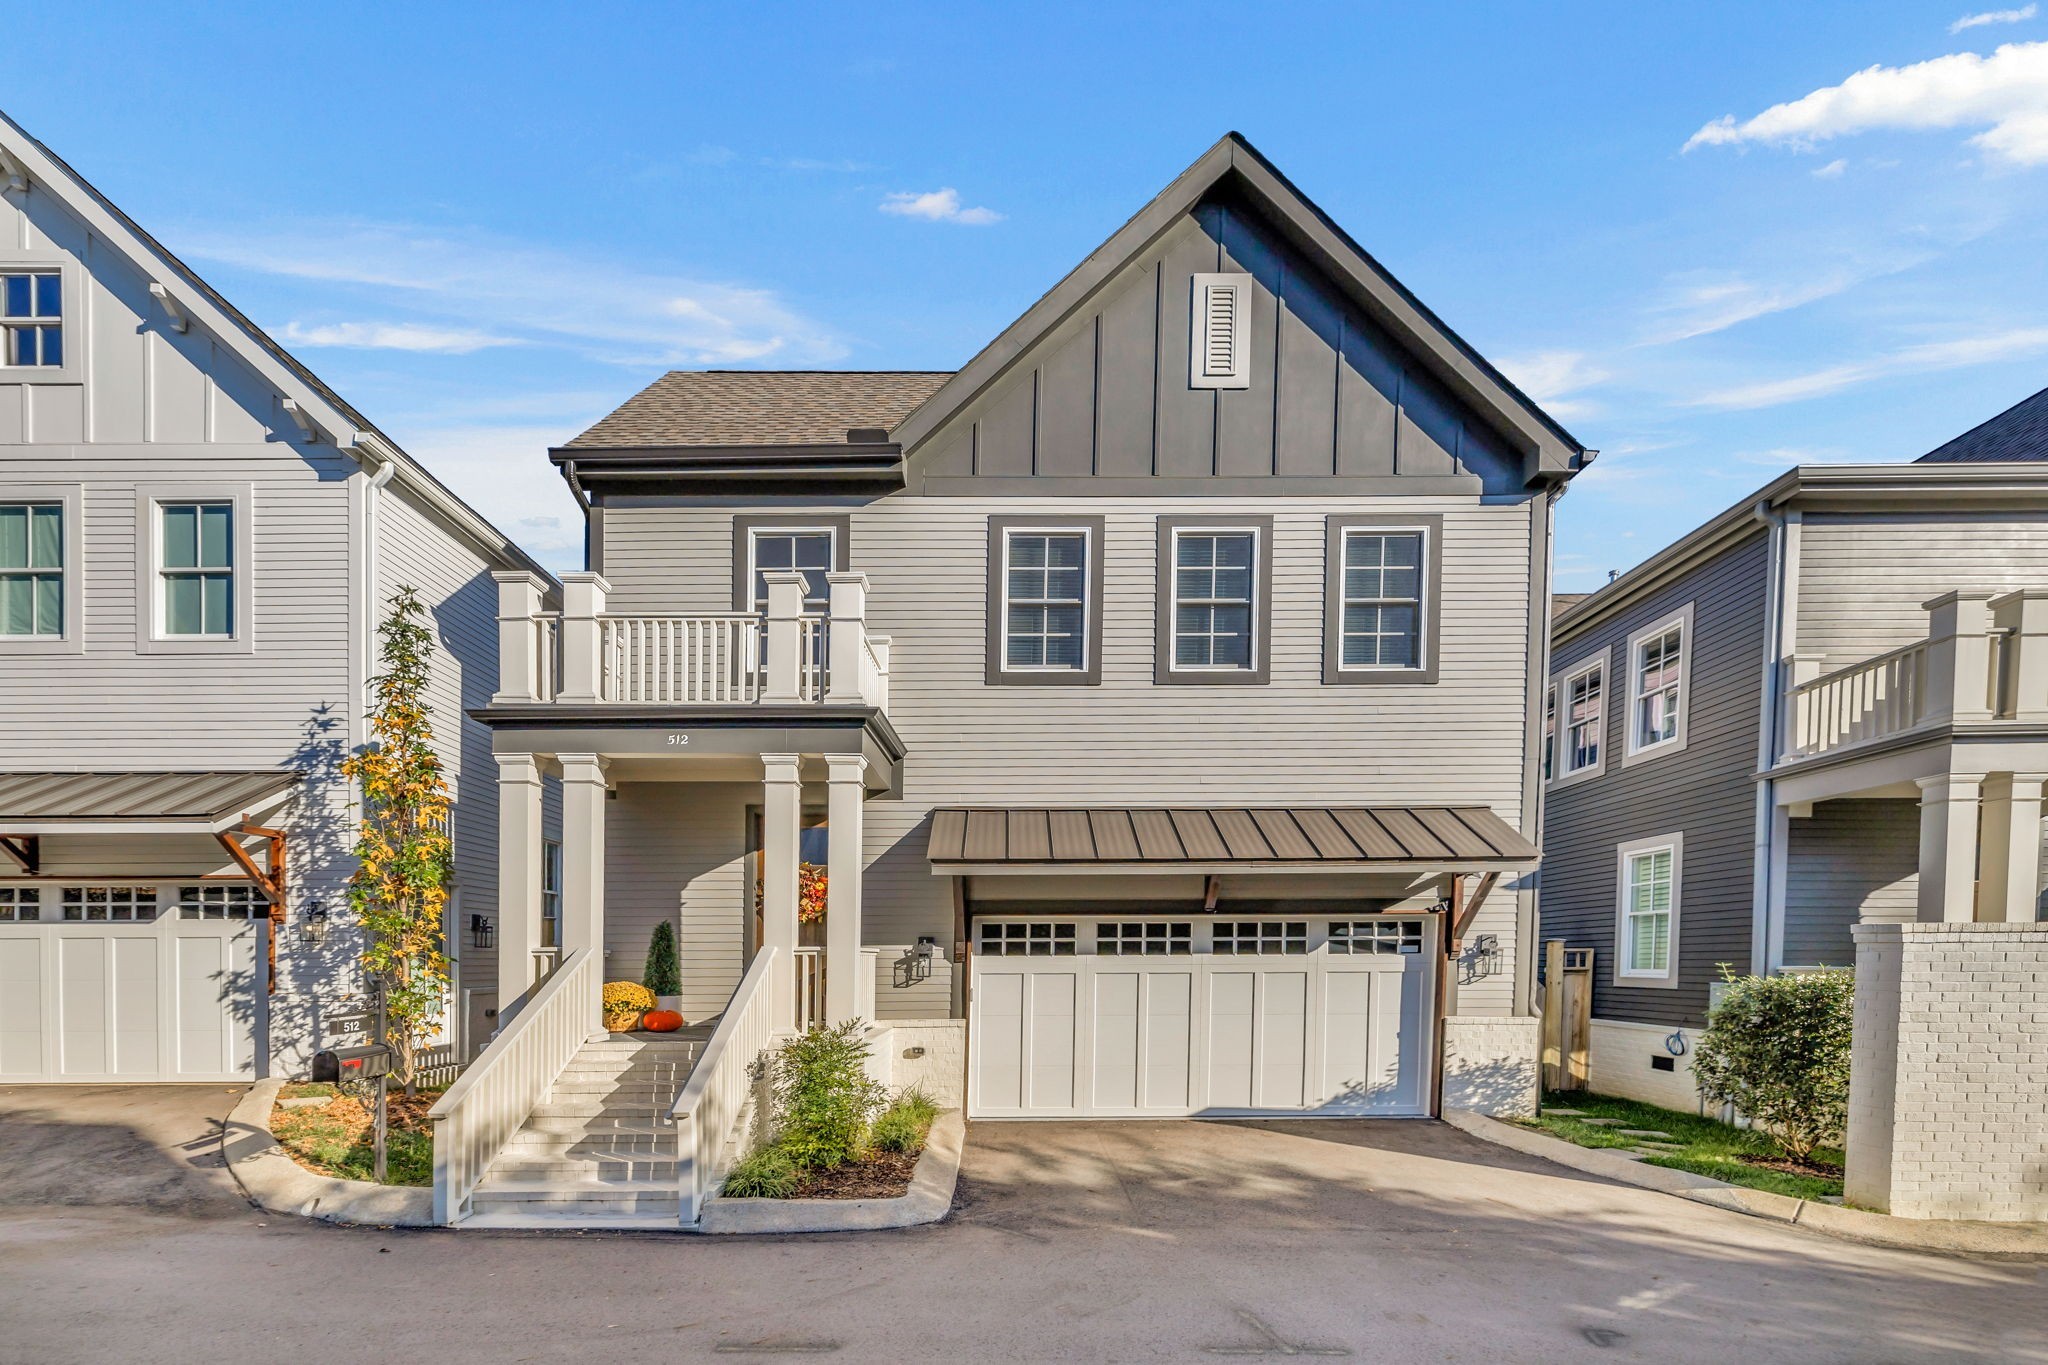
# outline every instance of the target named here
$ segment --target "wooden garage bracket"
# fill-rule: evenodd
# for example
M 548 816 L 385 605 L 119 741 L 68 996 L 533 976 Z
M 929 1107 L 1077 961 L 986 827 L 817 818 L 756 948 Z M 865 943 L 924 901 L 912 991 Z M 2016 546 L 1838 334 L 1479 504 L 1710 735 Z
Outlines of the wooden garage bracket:
M 268 952 L 268 992 L 274 994 L 277 988 L 276 942 L 285 920 L 287 879 L 286 837 L 283 831 L 244 823 L 230 830 L 217 833 L 215 837 L 236 865 L 264 894 L 269 903 L 271 929 Z M 240 842 L 244 836 L 265 840 L 265 867 L 259 867 Z
M 1500 879 L 1502 873 L 1495 871 L 1484 874 L 1469 899 L 1460 906 L 1456 904 L 1456 892 L 1454 892 L 1454 919 L 1450 927 L 1447 956 L 1457 957 L 1462 951 L 1462 939 L 1483 904 Z M 1454 879 L 1454 886 L 1458 892 L 1462 891 L 1463 877 Z
M 40 837 L 35 835 L 17 835 L 13 836 L 0 836 L 0 852 L 4 852 L 19 865 L 23 873 L 36 876 L 40 867 Z

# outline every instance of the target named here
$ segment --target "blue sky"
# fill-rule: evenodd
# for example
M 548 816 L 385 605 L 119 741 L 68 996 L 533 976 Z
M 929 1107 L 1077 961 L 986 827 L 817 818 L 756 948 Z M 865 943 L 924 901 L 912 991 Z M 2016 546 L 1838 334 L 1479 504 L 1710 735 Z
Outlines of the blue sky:
M 11 5 L 7 108 L 465 495 L 554 566 L 574 567 L 581 542 L 573 508 L 542 455 L 671 366 L 946 368 L 959 365 L 1224 131 L 1238 128 L 1435 310 L 1603 454 L 1560 506 L 1559 587 L 1591 588 L 1794 463 L 1909 459 L 2048 382 L 2048 20 L 2031 4 L 1385 6 L 629 5 Z

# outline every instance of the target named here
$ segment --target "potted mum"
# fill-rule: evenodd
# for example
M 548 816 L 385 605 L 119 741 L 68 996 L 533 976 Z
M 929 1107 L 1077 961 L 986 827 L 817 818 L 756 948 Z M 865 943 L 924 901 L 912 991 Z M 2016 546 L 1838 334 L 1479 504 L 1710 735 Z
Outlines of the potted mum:
M 655 996 L 640 983 L 625 981 L 606 982 L 602 990 L 603 1023 L 607 1030 L 614 1032 L 629 1032 L 638 1028 L 643 1015 L 655 1005 Z

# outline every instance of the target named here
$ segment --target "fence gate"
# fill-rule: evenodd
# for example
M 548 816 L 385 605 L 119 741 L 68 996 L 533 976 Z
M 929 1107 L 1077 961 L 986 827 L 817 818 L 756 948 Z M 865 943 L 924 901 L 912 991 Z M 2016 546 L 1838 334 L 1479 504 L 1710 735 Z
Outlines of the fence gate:
M 1590 1029 L 1594 951 L 1589 948 L 1569 948 L 1560 940 L 1548 940 L 1544 944 L 1543 1086 L 1550 1091 L 1574 1091 L 1586 1089 L 1589 1072 L 1588 1052 Z

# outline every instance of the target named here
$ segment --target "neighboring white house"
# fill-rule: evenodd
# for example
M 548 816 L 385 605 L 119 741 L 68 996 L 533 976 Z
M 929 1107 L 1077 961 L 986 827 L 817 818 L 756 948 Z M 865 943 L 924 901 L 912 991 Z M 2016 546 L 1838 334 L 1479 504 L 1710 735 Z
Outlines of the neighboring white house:
M 41 144 L 0 116 L 0 839 L 0 1082 L 229 1080 L 295 1072 L 336 1034 L 325 1018 L 357 985 L 353 937 L 343 928 L 355 812 L 338 764 L 365 740 L 363 716 L 382 605 L 401 583 L 420 589 L 439 640 L 434 705 L 453 789 L 457 883 L 449 949 L 459 961 L 448 1036 L 457 1050 L 482 1044 L 495 1002 L 496 953 L 471 948 L 489 936 L 496 903 L 496 775 L 485 730 L 463 713 L 489 696 L 497 678 L 494 570 L 516 569 L 554 590 L 538 567 Z
M 1532 870 L 1552 502 L 1590 454 L 1448 330 L 1241 139 L 1227 136 L 958 373 L 672 372 L 552 455 L 589 512 L 589 571 L 566 575 L 559 613 L 521 575 L 502 575 L 503 686 L 485 711 L 503 780 L 501 978 L 518 1014 L 441 1106 L 441 1216 L 548 1203 L 690 1221 L 724 1161 L 752 1059 L 771 1036 L 810 1020 L 873 1019 L 883 1066 L 989 1118 L 1430 1115 L 1446 1104 L 1525 1111 L 1535 1099 Z M 562 1158 L 593 1147 L 551 1088 L 595 1020 L 598 982 L 637 975 L 654 925 L 680 930 L 685 1014 L 721 1019 L 649 1178 L 576 1177 Z M 561 958 L 543 949 L 539 781 L 564 782 Z M 823 921 L 800 923 L 801 863 L 826 873 Z M 608 1116 L 659 1144 L 669 1105 Z M 519 1179 L 499 1159 L 535 1104 L 548 1119 L 520 1136 Z

